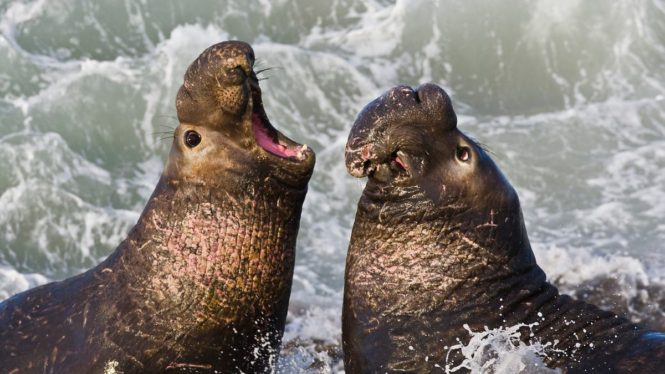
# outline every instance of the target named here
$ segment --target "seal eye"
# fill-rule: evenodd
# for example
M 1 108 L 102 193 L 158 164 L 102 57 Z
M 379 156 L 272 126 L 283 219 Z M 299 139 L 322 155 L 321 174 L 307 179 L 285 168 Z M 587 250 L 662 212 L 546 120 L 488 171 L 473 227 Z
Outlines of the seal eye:
M 185 144 L 190 148 L 193 148 L 200 144 L 201 140 L 201 135 L 197 132 L 192 130 L 188 130 L 190 131 L 185 132 L 184 137 Z
M 461 161 L 465 162 L 469 160 L 470 158 L 470 151 L 468 147 L 458 147 L 456 151 L 456 157 Z

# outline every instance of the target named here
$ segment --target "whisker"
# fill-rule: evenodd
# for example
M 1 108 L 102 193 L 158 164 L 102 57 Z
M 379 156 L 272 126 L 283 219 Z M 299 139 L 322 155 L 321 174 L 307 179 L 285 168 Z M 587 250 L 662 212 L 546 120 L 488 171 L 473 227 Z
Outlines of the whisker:
M 478 141 L 478 146 L 486 152 L 494 156 L 496 156 L 496 153 L 485 144 L 483 143 L 479 143 Z
M 284 67 L 278 66 L 270 66 L 272 67 L 268 67 L 261 69 L 257 70 L 256 74 L 258 75 L 267 71 L 276 70 L 284 70 Z
M 161 124 L 157 124 L 158 127 L 165 130 L 162 132 L 172 132 L 176 130 L 177 126 Z M 155 131 L 158 132 L 160 131 Z
M 256 58 L 254 62 L 254 67 L 258 67 L 257 68 L 261 67 L 262 64 L 263 66 L 264 61 L 262 59 Z
M 485 144 L 480 142 L 474 138 L 469 136 L 469 139 L 477 146 L 485 152 L 493 156 L 498 158 L 498 156 L 490 147 Z
M 255 74 L 258 75 L 264 72 L 269 71 L 275 69 L 275 67 L 266 67 L 268 68 L 264 68 L 256 71 Z

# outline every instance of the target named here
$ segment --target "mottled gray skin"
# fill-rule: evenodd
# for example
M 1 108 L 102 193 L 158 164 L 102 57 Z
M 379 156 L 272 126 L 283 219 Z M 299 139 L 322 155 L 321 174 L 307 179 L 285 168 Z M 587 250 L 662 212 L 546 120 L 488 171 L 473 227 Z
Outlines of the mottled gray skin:
M 281 136 L 269 123 L 262 108 L 260 89 L 253 69 L 254 55 L 250 46 L 241 42 L 225 42 L 210 47 L 189 67 L 176 101 L 180 124 L 175 131 L 173 145 L 163 174 L 137 224 L 114 252 L 98 266 L 80 275 L 20 293 L 0 304 L 0 371 L 4 373 L 101 373 L 113 367 L 116 373 L 205 372 L 267 372 L 271 370 L 282 337 L 290 292 L 295 255 L 294 251 L 302 204 L 314 163 L 314 153 Z M 269 153 L 256 143 L 251 121 L 266 129 L 276 143 L 302 151 L 297 157 L 282 157 Z M 185 144 L 185 132 L 192 129 L 201 135 L 201 142 L 192 148 Z
M 448 95 L 439 87 L 427 83 L 416 90 L 403 86 L 392 89 L 365 107 L 354 124 L 346 147 L 346 161 L 349 172 L 356 177 L 369 177 L 359 204 L 347 257 L 343 314 L 343 344 L 346 373 L 410 372 L 415 373 L 443 372 L 446 366 L 452 368 L 463 362 L 458 350 L 449 350 L 454 344 L 469 342 L 470 336 L 464 325 L 475 331 L 531 323 L 532 337 L 527 327 L 521 329 L 523 341 L 556 344 L 546 359 L 547 365 L 574 373 L 627 372 L 662 373 L 665 367 L 665 334 L 649 332 L 616 315 L 558 293 L 536 263 L 527 235 L 517 194 L 483 149 L 457 129 L 455 113 Z

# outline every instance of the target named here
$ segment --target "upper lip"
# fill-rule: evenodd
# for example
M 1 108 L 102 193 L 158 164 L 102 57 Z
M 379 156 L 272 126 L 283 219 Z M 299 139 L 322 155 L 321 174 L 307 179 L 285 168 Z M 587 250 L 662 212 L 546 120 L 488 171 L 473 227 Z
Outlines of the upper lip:
M 346 165 L 349 172 L 352 176 L 360 178 L 369 175 L 375 166 L 373 160 L 376 159 L 374 143 L 362 143 L 357 145 L 353 144 L 356 142 L 350 140 L 347 145 L 345 151 Z M 358 138 L 352 139 L 357 140 Z
M 252 131 L 256 145 L 265 153 L 271 157 L 279 160 L 301 165 L 307 168 L 313 167 L 314 158 L 314 154 L 310 147 L 294 141 L 287 137 L 272 125 L 265 112 L 263 106 L 260 87 L 257 78 L 252 71 L 248 78 L 252 104 Z M 261 128 L 256 128 L 255 117 L 261 122 L 257 125 Z M 273 142 L 270 144 L 264 144 L 268 141 Z M 284 154 L 279 153 L 284 150 Z
M 355 177 L 364 177 L 371 173 L 380 164 L 389 159 L 391 154 L 397 150 L 395 145 L 386 144 L 388 131 L 408 126 L 434 126 L 448 130 L 456 128 L 456 117 L 449 97 L 443 89 L 431 83 L 427 83 L 414 88 L 402 85 L 390 89 L 364 107 L 353 124 L 345 150 L 345 159 L 348 172 Z

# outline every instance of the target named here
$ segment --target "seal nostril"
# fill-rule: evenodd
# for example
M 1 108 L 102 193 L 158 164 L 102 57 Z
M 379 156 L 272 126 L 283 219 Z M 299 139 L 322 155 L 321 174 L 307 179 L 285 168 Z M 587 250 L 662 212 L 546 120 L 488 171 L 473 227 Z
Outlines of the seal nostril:
M 231 69 L 234 73 L 235 73 L 245 78 L 251 74 L 247 71 L 248 69 L 248 67 L 244 65 L 240 65 L 240 64 Z
M 417 103 L 421 103 L 421 99 L 419 93 L 419 91 L 417 90 L 412 91 L 414 92 L 414 96 Z

